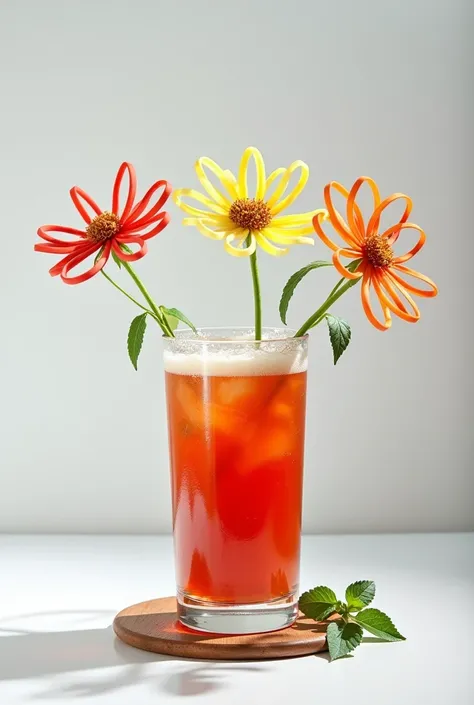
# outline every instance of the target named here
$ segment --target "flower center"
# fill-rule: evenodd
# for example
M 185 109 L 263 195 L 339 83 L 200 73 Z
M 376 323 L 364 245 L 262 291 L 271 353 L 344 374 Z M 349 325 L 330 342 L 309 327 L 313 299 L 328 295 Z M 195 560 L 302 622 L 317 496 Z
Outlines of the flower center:
M 365 254 L 370 263 L 375 267 L 382 267 L 387 266 L 392 262 L 394 255 L 393 251 L 385 237 L 377 235 L 371 235 L 365 242 L 364 248 L 365 250 Z
M 120 228 L 120 223 L 119 219 L 115 214 L 106 211 L 94 217 L 90 223 L 86 226 L 86 234 L 88 239 L 95 243 L 101 243 L 116 235 Z
M 268 226 L 272 219 L 272 215 L 269 207 L 263 200 L 247 199 L 239 199 L 233 202 L 229 211 L 229 218 L 238 226 L 249 231 L 260 230 Z

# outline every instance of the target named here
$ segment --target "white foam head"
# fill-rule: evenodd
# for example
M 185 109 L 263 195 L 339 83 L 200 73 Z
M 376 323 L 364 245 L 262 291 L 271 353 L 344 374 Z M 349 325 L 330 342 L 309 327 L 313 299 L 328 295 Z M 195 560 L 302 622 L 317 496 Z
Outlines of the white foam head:
M 197 353 L 175 353 L 167 350 L 164 354 L 164 362 L 165 370 L 172 373 L 186 375 L 215 376 L 254 376 L 292 374 L 307 371 L 307 357 L 304 351 L 271 352 L 257 351 L 249 354 L 245 352 L 236 355 L 214 352 L 209 353 L 204 349 L 201 354 Z
M 226 329 L 227 336 L 223 336 L 220 329 L 205 329 L 197 337 L 184 331 L 178 331 L 175 338 L 164 338 L 164 365 L 167 372 L 185 375 L 216 376 L 253 376 L 292 374 L 307 371 L 307 338 L 299 339 L 291 337 L 291 332 L 284 329 L 264 329 L 264 340 L 256 344 L 251 329 Z

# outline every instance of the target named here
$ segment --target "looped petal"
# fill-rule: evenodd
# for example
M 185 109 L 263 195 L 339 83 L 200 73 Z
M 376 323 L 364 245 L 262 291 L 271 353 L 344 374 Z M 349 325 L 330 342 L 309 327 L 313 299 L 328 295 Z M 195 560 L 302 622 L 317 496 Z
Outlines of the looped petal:
M 326 234 L 321 226 L 321 223 L 328 219 L 328 215 L 326 211 L 320 211 L 313 219 L 313 226 L 316 233 L 325 244 L 331 249 L 335 252 L 341 248 L 333 242 Z M 358 252 L 358 257 L 362 257 L 362 250 L 360 245 L 356 247 L 352 247 L 351 243 L 351 248 Z
M 133 165 L 124 161 L 118 170 L 113 189 L 112 204 L 112 212 L 119 217 L 121 223 L 125 223 L 132 209 L 136 193 L 136 173 Z M 127 170 L 129 179 L 128 184 L 128 192 L 125 206 L 121 215 L 119 215 L 119 208 L 120 190 L 123 177 Z
M 271 211 L 272 215 L 276 215 L 292 204 L 303 190 L 309 178 L 309 168 L 304 162 L 297 160 L 291 164 L 283 175 L 280 183 L 272 196 L 268 201 L 267 204 Z M 289 184 L 292 174 L 299 169 L 301 170 L 298 181 L 294 187 L 287 196 L 280 201 L 277 200 L 282 196 Z
M 283 248 L 277 247 L 271 244 L 269 240 L 260 232 L 256 231 L 254 233 L 257 244 L 268 254 L 274 256 L 281 256 L 286 254 L 289 252 L 289 248 Z
M 400 193 L 395 193 L 383 200 L 374 211 L 367 225 L 367 237 L 368 237 L 378 234 L 378 230 L 382 213 L 391 204 L 398 200 L 405 200 L 406 204 L 404 212 L 396 225 L 402 225 L 407 221 L 412 209 L 412 200 L 407 195 Z M 401 228 L 398 228 L 393 231 L 388 243 L 390 246 L 395 243 L 399 235 Z
M 417 322 L 420 317 L 420 312 L 414 301 L 407 291 L 390 279 L 390 274 L 387 272 L 374 272 L 373 279 L 373 283 L 375 291 L 382 305 L 388 307 L 395 315 L 408 322 Z M 403 301 L 398 295 L 396 289 L 402 294 L 411 307 L 412 313 L 409 312 Z
M 82 189 L 76 186 L 70 189 L 70 195 L 73 202 L 82 217 L 87 224 L 91 223 L 92 217 L 88 213 L 83 205 L 80 200 L 82 198 L 92 209 L 96 215 L 100 215 L 102 211 L 95 201 Z
M 244 199 L 248 198 L 248 188 L 247 179 L 248 165 L 252 156 L 254 158 L 256 169 L 256 186 L 255 199 L 259 200 L 263 199 L 265 192 L 265 186 L 266 182 L 265 169 L 263 158 L 259 150 L 253 147 L 248 147 L 244 152 L 240 164 L 238 178 L 238 189 L 240 198 Z
M 340 256 L 344 256 L 352 259 L 356 259 L 360 257 L 360 253 L 354 250 L 350 249 L 338 249 L 333 255 L 332 259 L 334 265 L 336 269 L 342 277 L 353 280 L 360 279 L 363 273 L 361 271 L 351 272 L 344 266 L 340 259 Z
M 363 238 L 359 234 L 357 230 L 351 231 L 347 224 L 342 217 L 333 204 L 331 193 L 331 188 L 333 188 L 345 197 L 348 198 L 350 192 L 338 182 L 332 181 L 324 187 L 324 196 L 325 202 L 329 215 L 330 222 L 336 231 L 351 248 L 356 248 L 361 246 L 363 242 Z
M 201 184 L 211 198 L 215 200 L 220 205 L 225 208 L 229 208 L 230 204 L 229 199 L 217 189 L 216 189 L 207 176 L 203 167 L 207 167 L 218 179 L 222 180 L 223 170 L 212 160 L 206 157 L 203 157 L 198 159 L 195 165 L 195 170 Z
M 74 249 L 70 253 L 68 249 L 63 251 L 61 254 L 68 252 L 67 256 L 58 261 L 49 271 L 49 275 L 54 276 L 60 275 L 65 265 L 78 256 L 85 253 L 85 257 L 89 256 L 100 248 L 100 245 L 96 244 L 92 244 L 88 241 L 83 243 L 77 243 Z
M 327 218 L 327 211 L 324 209 L 318 209 L 313 211 L 304 213 L 284 216 L 278 216 L 272 219 L 272 226 L 278 227 L 283 226 L 302 226 L 306 223 L 311 224 L 313 219 L 318 213 L 323 213 Z M 311 226 L 310 233 L 313 229 Z
M 118 241 L 126 242 L 125 238 L 128 236 L 139 237 L 143 240 L 148 240 L 158 234 L 167 226 L 170 221 L 170 214 L 164 211 L 155 216 L 147 222 L 129 229 L 123 229 L 115 239 Z M 149 230 L 145 229 L 149 227 L 155 223 L 157 224 Z
M 265 193 L 267 206 L 270 200 L 274 199 L 274 203 L 281 197 L 286 187 L 284 182 L 282 183 L 281 177 L 279 183 L 277 186 L 274 193 L 270 196 L 267 195 L 270 187 L 276 179 L 283 176 L 287 172 L 286 168 L 281 167 L 274 170 L 269 176 L 266 180 L 265 187 Z
M 66 247 L 74 246 L 79 242 L 76 240 L 66 241 L 55 238 L 48 234 L 51 232 L 60 232 L 60 233 L 77 235 L 81 239 L 86 237 L 85 231 L 58 225 L 44 225 L 37 229 L 37 235 L 46 241 L 59 247 L 63 246 Z
M 291 246 L 289 245 L 305 244 L 314 245 L 314 241 L 312 238 L 301 236 L 297 233 L 289 229 L 286 230 L 282 228 L 273 228 L 269 227 L 264 229 L 263 233 L 267 238 L 276 243 Z M 312 228 L 310 232 L 314 232 Z
M 399 264 L 393 264 L 390 268 L 391 277 L 396 280 L 396 282 L 409 291 L 421 297 L 429 298 L 434 297 L 438 294 L 438 289 L 434 282 L 429 278 L 414 270 Z M 414 286 L 399 276 L 394 270 L 396 270 L 424 282 L 430 286 L 431 290 L 420 289 Z
M 133 262 L 139 260 L 147 254 L 148 248 L 146 243 L 143 238 L 130 236 L 128 237 L 122 237 L 120 241 L 112 240 L 112 249 L 119 259 L 126 262 Z M 139 251 L 132 253 L 125 253 L 120 246 L 120 243 L 124 243 L 135 244 L 139 246 Z
M 301 227 L 289 227 L 281 226 L 272 220 L 271 223 L 271 229 L 276 230 L 282 233 L 290 235 L 303 235 L 314 234 L 314 229 L 312 224 L 307 226 Z
M 413 248 L 404 255 L 397 257 L 393 260 L 392 265 L 396 264 L 400 264 L 409 260 L 423 247 L 426 240 L 426 235 L 423 229 L 417 225 L 412 223 L 403 223 L 405 224 L 392 226 L 383 235 L 388 238 L 395 232 L 399 233 L 403 229 L 414 229 L 420 233 L 420 238 Z
M 193 189 L 179 189 L 172 192 L 172 197 L 175 204 L 183 210 L 191 215 L 199 216 L 203 216 L 205 217 L 213 214 L 208 211 L 202 210 L 189 205 L 183 201 L 183 197 L 189 197 L 205 205 L 219 215 L 227 215 L 227 211 L 223 208 Z
M 236 234 L 240 237 L 246 233 L 240 229 L 234 231 L 230 228 L 225 230 L 215 230 L 215 224 L 211 223 L 212 227 L 208 227 L 205 219 L 190 218 L 188 219 L 184 219 L 183 223 L 185 224 L 194 225 L 202 235 L 211 239 L 216 240 L 221 240 L 231 233 Z M 195 221 L 193 222 L 186 222 L 184 221 Z
M 112 241 L 110 240 L 105 243 L 104 249 L 100 257 L 89 270 L 79 275 L 72 277 L 68 276 L 69 272 L 95 252 L 100 249 L 101 245 L 99 244 L 94 244 L 91 248 L 72 258 L 65 265 L 61 273 L 61 277 L 62 281 L 68 284 L 73 285 L 85 282 L 101 271 L 107 262 L 111 251 Z
M 78 246 L 77 242 L 71 242 L 71 243 L 59 245 L 55 245 L 50 243 L 36 243 L 34 246 L 34 251 L 39 252 L 53 254 L 64 254 L 76 252 Z
M 128 231 L 134 230 L 150 223 L 159 213 L 171 194 L 172 190 L 171 184 L 165 180 L 159 180 L 152 185 L 145 195 L 136 205 L 130 213 L 128 218 L 123 223 L 124 229 Z M 163 190 L 157 201 L 144 216 L 142 215 L 156 191 L 163 187 Z
M 353 185 L 349 193 L 347 203 L 347 218 L 349 226 L 352 231 L 357 231 L 361 239 L 365 239 L 365 226 L 363 216 L 361 211 L 355 200 L 358 193 L 361 187 L 364 183 L 368 184 L 372 192 L 374 201 L 374 209 L 378 207 L 380 203 L 380 193 L 376 182 L 370 177 L 361 176 L 357 179 Z
M 224 170 L 220 177 L 223 184 L 226 188 L 228 192 L 233 200 L 238 200 L 239 197 L 238 184 L 237 180 L 234 175 L 230 170 Z
M 249 256 L 255 252 L 256 248 L 256 240 L 254 232 L 250 234 L 251 241 L 249 245 L 244 246 L 249 235 L 244 235 L 241 237 L 232 233 L 227 235 L 225 239 L 224 246 L 225 250 L 230 254 L 237 257 L 244 257 Z M 237 248 L 233 244 L 237 240 Z
M 369 321 L 379 330 L 384 331 L 390 329 L 392 321 L 389 308 L 381 303 L 384 316 L 384 320 L 383 322 L 378 319 L 373 312 L 370 300 L 370 289 L 372 272 L 370 268 L 365 268 L 361 289 L 361 298 L 364 311 Z

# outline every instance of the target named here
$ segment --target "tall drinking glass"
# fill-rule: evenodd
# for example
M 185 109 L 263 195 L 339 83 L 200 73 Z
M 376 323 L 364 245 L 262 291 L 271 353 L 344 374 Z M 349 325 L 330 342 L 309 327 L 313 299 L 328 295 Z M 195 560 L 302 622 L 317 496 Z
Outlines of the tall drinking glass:
M 193 629 L 218 633 L 241 634 L 276 630 L 290 625 L 297 617 L 306 393 L 307 337 L 295 339 L 287 329 L 264 329 L 262 342 L 254 342 L 252 329 L 202 329 L 198 336 L 186 331 L 178 331 L 175 338 L 164 338 L 164 351 L 170 454 L 178 612 L 180 621 Z

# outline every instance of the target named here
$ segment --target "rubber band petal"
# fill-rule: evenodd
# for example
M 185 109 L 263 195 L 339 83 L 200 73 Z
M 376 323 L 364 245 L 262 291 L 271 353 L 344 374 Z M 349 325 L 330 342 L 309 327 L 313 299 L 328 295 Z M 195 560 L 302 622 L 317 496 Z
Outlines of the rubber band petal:
M 243 247 L 242 246 L 245 242 L 248 236 L 244 235 L 242 237 L 232 234 L 227 235 L 225 239 L 224 246 L 225 250 L 230 254 L 237 257 L 247 257 L 254 253 L 256 249 L 256 241 L 255 234 L 250 234 L 251 240 L 250 245 Z M 236 241 L 238 242 L 238 246 L 236 247 L 232 244 Z
M 85 282 L 94 276 L 103 269 L 109 258 L 112 245 L 112 241 L 110 240 L 105 243 L 103 252 L 101 256 L 90 269 L 80 275 L 72 277 L 68 277 L 69 272 L 82 262 L 95 251 L 101 248 L 96 246 L 95 249 L 90 252 L 82 253 L 68 262 L 64 267 L 61 276 L 62 281 L 70 285 L 73 285 Z
M 277 247 L 271 244 L 269 240 L 260 232 L 256 232 L 253 233 L 255 237 L 257 244 L 266 252 L 270 255 L 275 256 L 281 256 L 286 254 L 289 252 L 289 248 L 283 248 Z
M 195 165 L 195 170 L 201 184 L 211 198 L 215 200 L 217 204 L 222 206 L 225 208 L 229 208 L 230 202 L 226 196 L 216 189 L 207 176 L 204 169 L 206 166 L 220 181 L 222 178 L 223 170 L 212 160 L 206 157 L 199 158 Z
M 379 330 L 383 331 L 388 330 L 391 326 L 392 321 L 389 309 L 385 306 L 382 306 L 384 317 L 384 322 L 380 321 L 373 312 L 370 300 L 370 296 L 371 274 L 368 268 L 364 273 L 361 289 L 361 298 L 364 311 L 370 322 Z
M 368 223 L 366 233 L 368 237 L 378 234 L 378 230 L 382 213 L 388 206 L 398 200 L 405 200 L 406 204 L 404 212 L 396 225 L 402 225 L 407 221 L 412 209 L 412 200 L 404 194 L 400 193 L 395 193 L 383 200 L 374 211 Z M 390 246 L 395 243 L 399 235 L 400 229 L 394 231 L 388 243 Z
M 403 287 L 409 291 L 421 297 L 429 298 L 434 297 L 438 294 L 438 290 L 434 282 L 429 278 L 416 271 L 404 266 L 395 263 L 390 269 L 391 276 Z M 393 270 L 396 270 L 413 277 L 427 284 L 431 287 L 431 290 L 425 290 L 415 287 L 395 273 Z
M 292 204 L 304 189 L 309 177 L 309 168 L 304 162 L 297 160 L 290 165 L 283 176 L 280 186 L 284 185 L 282 193 L 283 194 L 289 184 L 292 174 L 299 169 L 301 170 L 298 180 L 296 184 L 287 196 L 286 196 L 280 200 L 276 199 L 278 188 L 269 200 L 267 204 L 271 211 L 272 215 L 276 215 Z
M 137 181 L 136 178 L 136 173 L 133 165 L 127 162 L 123 162 L 119 168 L 113 187 L 112 204 L 112 213 L 119 217 L 120 223 L 124 223 L 126 220 L 132 209 L 135 198 Z M 121 184 L 126 170 L 128 173 L 128 192 L 125 206 L 121 216 L 119 213 L 120 204 L 119 206 Z
M 102 211 L 95 201 L 82 189 L 76 186 L 70 189 L 70 195 L 73 202 L 82 217 L 88 225 L 92 220 L 91 216 L 88 213 L 83 205 L 80 200 L 82 198 L 92 209 L 96 215 L 100 215 Z
M 136 204 L 123 224 L 128 231 L 131 228 L 140 227 L 148 221 L 157 216 L 167 201 L 172 192 L 171 184 L 165 180 L 159 180 L 152 185 L 141 200 Z M 155 192 L 162 187 L 163 191 L 154 205 L 146 214 L 141 217 Z
M 139 251 L 132 253 L 128 253 L 123 251 L 119 243 L 114 240 L 108 241 L 112 243 L 112 249 L 119 259 L 126 262 L 132 262 L 137 261 L 142 258 L 147 254 L 148 250 L 147 244 L 142 237 L 123 237 L 119 242 L 126 243 L 135 244 L 139 246 Z
M 332 257 L 333 263 L 336 269 L 342 277 L 353 280 L 360 279 L 363 274 L 359 271 L 353 273 L 347 270 L 347 269 L 341 261 L 340 258 L 341 255 L 352 259 L 356 259 L 360 257 L 360 254 L 356 251 L 348 249 L 339 249 L 335 252 L 334 252 Z
M 349 197 L 349 192 L 340 183 L 333 181 L 325 186 L 324 191 L 324 199 L 329 214 L 329 218 L 334 228 L 346 243 L 352 248 L 360 247 L 363 243 L 363 239 L 356 231 L 352 233 L 347 224 L 334 206 L 331 194 L 331 188 L 333 188 L 345 197 Z
M 242 200 L 248 198 L 248 187 L 247 178 L 249 161 L 253 156 L 256 169 L 256 186 L 255 199 L 260 201 L 264 197 L 266 184 L 265 167 L 262 155 L 259 150 L 253 147 L 248 147 L 244 152 L 240 164 L 238 178 L 238 188 L 239 196 Z

